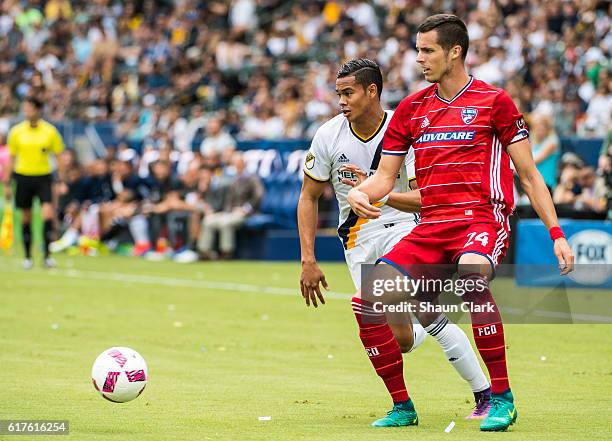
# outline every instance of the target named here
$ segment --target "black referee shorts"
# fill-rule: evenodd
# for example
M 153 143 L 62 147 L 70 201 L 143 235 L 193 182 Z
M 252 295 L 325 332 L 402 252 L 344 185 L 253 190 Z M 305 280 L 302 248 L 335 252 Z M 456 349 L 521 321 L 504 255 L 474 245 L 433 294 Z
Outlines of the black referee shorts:
M 34 197 L 38 197 L 41 203 L 50 203 L 52 200 L 52 175 L 50 174 L 37 176 L 28 176 L 15 173 L 13 174 L 16 184 L 15 201 L 17 208 L 24 209 L 28 209 L 32 207 Z

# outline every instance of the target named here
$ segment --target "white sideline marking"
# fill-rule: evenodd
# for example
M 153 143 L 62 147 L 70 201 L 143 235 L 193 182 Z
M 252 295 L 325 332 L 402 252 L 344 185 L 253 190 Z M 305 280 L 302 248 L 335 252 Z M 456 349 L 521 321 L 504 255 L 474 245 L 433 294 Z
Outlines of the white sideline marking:
M 173 287 L 201 288 L 221 290 L 235 292 L 258 293 L 287 296 L 301 296 L 299 286 L 294 289 L 288 288 L 268 286 L 200 280 L 194 280 L 171 277 L 154 276 L 134 274 L 116 274 L 92 271 L 83 271 L 71 269 L 67 270 L 58 270 L 45 271 L 44 274 L 52 276 L 89 280 L 114 281 L 155 285 L 161 285 Z M 344 300 L 352 298 L 353 294 L 322 290 L 325 298 L 342 299 Z M 16 272 L 24 273 L 22 271 L 11 271 Z M 29 274 L 37 274 L 33 272 Z

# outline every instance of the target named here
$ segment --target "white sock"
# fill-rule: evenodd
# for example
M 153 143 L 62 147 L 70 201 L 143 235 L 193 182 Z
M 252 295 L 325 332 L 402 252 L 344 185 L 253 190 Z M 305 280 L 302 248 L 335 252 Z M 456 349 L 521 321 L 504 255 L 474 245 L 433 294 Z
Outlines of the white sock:
M 409 352 L 413 351 L 422 344 L 425 339 L 427 335 L 427 333 L 423 327 L 420 323 L 416 322 L 417 323 L 413 323 L 413 332 L 414 338 L 412 347 Z
M 149 243 L 148 227 L 148 223 L 147 218 L 143 215 L 136 215 L 130 219 L 129 224 L 129 229 L 136 244 L 137 243 Z
M 67 247 L 71 246 L 77 243 L 79 237 L 79 233 L 76 229 L 71 227 L 67 229 L 60 239 L 65 245 Z
M 489 383 L 484 373 L 481 368 L 472 346 L 465 332 L 455 324 L 451 322 L 445 315 L 441 315 L 435 322 L 424 329 L 436 340 L 443 350 L 446 357 L 454 368 L 465 381 L 468 382 L 473 392 L 479 392 L 490 387 Z

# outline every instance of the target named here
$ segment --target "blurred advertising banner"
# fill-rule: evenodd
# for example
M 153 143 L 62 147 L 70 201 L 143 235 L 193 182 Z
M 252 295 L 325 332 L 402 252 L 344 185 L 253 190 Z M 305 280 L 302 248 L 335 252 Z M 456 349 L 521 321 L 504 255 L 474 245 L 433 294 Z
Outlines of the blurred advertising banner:
M 575 257 L 576 270 L 568 276 L 563 278 L 555 271 L 547 270 L 547 267 L 553 266 L 558 263 L 553 253 L 553 247 L 547 230 L 539 220 L 519 220 L 517 228 L 515 271 L 516 283 L 520 286 L 535 286 L 550 287 L 557 286 L 562 283 L 569 287 L 596 288 L 603 288 L 612 289 L 612 222 L 598 221 L 561 220 L 561 226 Z

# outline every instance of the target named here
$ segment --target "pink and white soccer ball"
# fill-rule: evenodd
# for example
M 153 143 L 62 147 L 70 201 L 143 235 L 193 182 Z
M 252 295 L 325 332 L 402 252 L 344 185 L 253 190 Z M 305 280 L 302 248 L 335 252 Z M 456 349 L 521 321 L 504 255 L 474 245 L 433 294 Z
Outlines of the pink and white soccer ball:
M 106 399 L 113 402 L 122 403 L 130 401 L 139 396 L 143 391 L 147 383 L 148 377 L 148 372 L 146 362 L 140 354 L 132 349 L 125 347 L 113 347 L 106 350 L 99 355 L 94 362 L 92 369 L 92 375 L 93 384 L 97 391 Z

